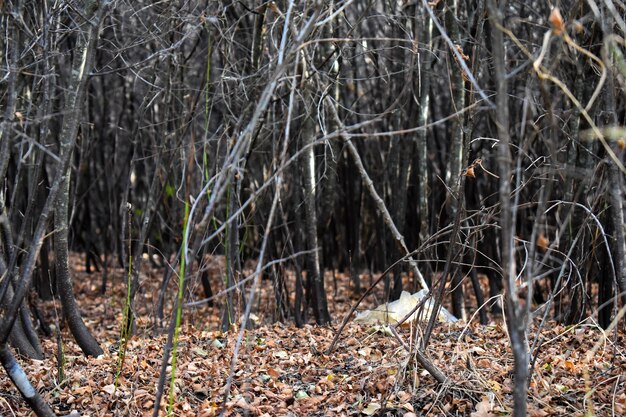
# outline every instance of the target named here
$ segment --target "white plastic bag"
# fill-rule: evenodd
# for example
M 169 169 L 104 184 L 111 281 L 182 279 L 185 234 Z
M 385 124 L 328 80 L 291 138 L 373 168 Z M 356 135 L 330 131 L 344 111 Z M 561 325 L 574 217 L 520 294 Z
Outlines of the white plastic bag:
M 372 310 L 368 310 L 358 313 L 354 321 L 367 324 L 396 324 L 414 309 L 417 304 L 428 294 L 426 290 L 421 290 L 413 294 L 403 291 L 399 299 L 395 301 L 381 305 Z M 418 318 L 418 313 L 421 320 L 428 320 L 432 312 L 433 300 L 429 298 L 421 308 L 412 313 L 408 320 L 403 323 L 407 325 Z M 459 321 L 449 311 L 441 307 L 438 317 L 439 321 L 452 323 Z

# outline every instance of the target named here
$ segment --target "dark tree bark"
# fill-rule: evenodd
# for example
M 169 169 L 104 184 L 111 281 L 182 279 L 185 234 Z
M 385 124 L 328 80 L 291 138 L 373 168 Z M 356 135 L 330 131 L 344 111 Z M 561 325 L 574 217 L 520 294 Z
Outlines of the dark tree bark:
M 188 265 L 189 289 L 179 301 L 205 306 L 207 296 L 223 307 L 220 328 L 231 329 L 261 304 L 241 303 L 239 291 L 254 300 L 261 287 L 276 307 L 275 320 L 293 319 L 297 326 L 330 321 L 329 302 L 342 288 L 324 286 L 324 274 L 350 268 L 353 290 L 362 292 L 361 274 L 372 278 L 396 259 L 402 259 L 386 286 L 392 297 L 433 284 L 437 306 L 452 287 L 454 314 L 474 313 L 461 289 L 469 276 L 478 303 L 489 302 L 495 317 L 504 301 L 515 361 L 516 382 L 523 385 L 527 361 L 525 320 L 553 317 L 574 324 L 597 312 L 601 326 L 610 326 L 626 297 L 623 224 L 623 137 L 626 64 L 622 50 L 625 29 L 611 3 L 560 1 L 563 28 L 546 2 L 450 1 L 386 2 L 267 2 L 259 0 L 224 2 L 143 2 L 141 8 L 129 0 L 54 3 L 25 0 L 0 3 L 0 107 L 0 221 L 0 346 L 33 356 L 41 354 L 25 300 L 38 259 L 36 290 L 49 290 L 47 259 L 57 262 L 60 293 L 71 324 L 84 330 L 72 292 L 72 252 L 87 252 L 86 268 L 104 267 L 101 286 L 118 289 L 119 282 L 107 282 L 106 269 L 112 253 L 131 274 L 132 313 L 154 312 L 154 334 L 171 307 L 171 279 L 183 258 Z M 145 256 L 151 268 L 166 268 L 157 306 L 144 308 Z M 113 5 L 100 29 L 98 48 L 88 47 L 100 10 L 97 5 Z M 240 280 L 244 260 L 258 259 L 253 275 Z M 214 258 L 227 261 L 223 272 L 205 268 Z M 515 391 L 516 413 L 523 412 L 523 391 Z M 407 272 L 415 277 L 410 289 L 402 279 Z M 487 274 L 491 301 L 482 295 Z M 437 326 L 434 318 L 427 328 L 425 341 Z M 193 301 L 197 283 L 206 290 Z M 188 206 L 185 240 L 180 234 Z M 42 249 L 54 240 L 58 251 Z M 481 324 L 492 319 L 481 309 Z
M 36 414 L 39 417 L 57 417 L 47 403 L 45 403 L 37 391 L 30 383 L 26 375 L 11 353 L 8 347 L 4 343 L 0 348 L 0 362 L 14 384 L 18 389 L 20 393 L 26 402 Z
M 60 192 L 55 202 L 54 223 L 55 272 L 57 280 L 57 288 L 62 302 L 64 316 L 74 337 L 81 348 L 86 355 L 97 356 L 103 354 L 102 350 L 85 325 L 75 299 L 68 257 L 69 213 L 68 213 L 71 167 L 68 166 L 63 174 Z M 87 20 L 82 22 L 84 34 L 79 35 L 74 55 L 71 81 L 65 97 L 65 105 L 66 109 L 61 132 L 60 157 L 71 159 L 71 157 L 82 117 L 81 109 L 84 104 L 89 73 L 92 69 L 98 37 L 99 27 L 101 17 L 94 14 L 99 6 L 98 2 L 91 2 L 86 5 L 84 12 Z M 96 19 L 92 23 L 89 19 Z
M 64 123 L 64 133 L 63 138 L 67 138 L 67 142 L 62 142 L 62 149 L 56 176 L 49 191 L 48 197 L 40 215 L 33 234 L 32 244 L 24 257 L 19 278 L 16 283 L 13 297 L 9 299 L 7 289 L 12 284 L 10 279 L 4 279 L 0 288 L 0 304 L 8 305 L 0 322 L 0 361 L 26 401 L 39 416 L 53 416 L 52 412 L 39 395 L 29 384 L 25 375 L 17 365 L 9 350 L 7 343 L 27 291 L 30 285 L 37 255 L 38 256 L 53 207 L 62 192 L 62 187 L 70 166 L 70 150 L 73 148 L 78 126 L 77 119 L 78 107 L 86 82 L 88 74 L 83 71 L 90 61 L 90 50 L 94 51 L 100 22 L 108 4 L 94 1 L 86 3 L 83 15 L 92 20 L 87 31 L 87 41 L 82 46 L 86 54 L 82 56 L 78 55 L 75 61 L 73 91 L 68 91 L 65 107 L 73 112 L 68 112 L 69 117 L 74 114 L 73 119 L 75 123 Z M 13 277 L 13 270 L 11 265 L 9 272 Z
M 238 217 L 233 214 L 239 209 L 237 198 L 239 192 L 238 181 L 232 177 L 227 194 L 227 207 L 226 218 L 229 219 L 226 231 L 226 278 L 225 280 L 226 288 L 232 288 L 237 282 L 237 277 L 241 270 L 239 244 L 239 228 Z M 225 299 L 225 303 L 223 308 L 221 329 L 226 331 L 237 322 L 237 312 L 235 305 L 236 296 L 240 295 L 238 289 L 227 293 Z
M 500 214 L 501 236 L 501 258 L 503 275 L 507 324 L 514 360 L 514 378 L 515 384 L 513 397 L 514 401 L 513 414 L 517 417 L 526 416 L 529 369 L 529 357 L 526 336 L 527 317 L 518 297 L 516 281 L 517 271 L 515 261 L 515 219 L 514 212 L 516 208 L 511 205 L 511 179 L 513 175 L 512 166 L 509 117 L 508 84 L 506 80 L 506 71 L 502 11 L 507 2 L 497 5 L 495 0 L 488 0 L 488 9 L 491 26 L 491 38 L 494 63 L 494 83 L 496 87 L 496 125 L 499 141 L 498 146 Z
M 465 134 L 466 126 L 464 126 L 465 118 L 459 114 L 454 120 L 451 127 L 451 140 L 449 158 L 446 173 L 446 181 L 449 191 L 447 199 L 449 218 L 454 220 L 457 216 L 461 216 L 464 204 L 464 184 L 463 167 L 467 165 L 467 151 Z M 453 62 L 450 56 L 448 64 L 450 68 L 451 86 L 453 98 L 450 113 L 454 114 L 465 107 L 465 88 L 464 73 L 458 62 Z M 466 320 L 465 300 L 462 282 L 463 275 L 459 267 L 454 266 L 451 270 L 452 302 L 452 308 L 454 316 Z M 458 45 L 462 45 L 460 32 L 458 23 L 462 15 L 459 0 L 454 0 L 446 14 L 446 24 L 452 40 Z M 452 244 L 458 238 L 452 235 L 449 251 L 457 251 L 458 245 Z
M 433 28 L 433 22 L 422 8 L 416 6 L 416 16 L 414 20 L 414 31 L 421 34 L 424 52 L 420 54 L 421 61 L 419 66 L 420 72 L 414 79 L 417 84 L 415 89 L 419 97 L 419 104 L 417 125 L 423 127 L 429 122 L 430 93 L 433 56 L 430 52 L 433 46 L 432 36 Z M 428 133 L 427 129 L 423 128 L 416 133 L 417 162 L 416 166 L 418 185 L 419 242 L 424 243 L 430 236 L 429 195 L 431 191 L 429 162 Z M 425 276 L 429 285 L 431 284 L 430 279 L 432 274 L 426 271 Z M 426 250 L 426 259 L 432 259 L 431 250 Z M 426 20 L 422 28 L 419 24 L 422 20 Z
M 302 144 L 304 148 L 302 164 L 304 183 L 304 196 L 305 222 L 306 226 L 305 231 L 307 247 L 311 252 L 307 260 L 307 278 L 310 294 L 311 306 L 318 324 L 326 324 L 330 322 L 330 315 L 328 311 L 324 281 L 324 275 L 320 268 L 320 261 L 317 225 L 318 226 L 316 201 L 317 191 L 316 159 L 313 144 L 315 133 L 315 127 L 310 115 L 306 110 L 304 123 L 302 129 Z M 312 102 L 306 99 L 309 95 L 305 94 L 304 110 L 312 107 Z

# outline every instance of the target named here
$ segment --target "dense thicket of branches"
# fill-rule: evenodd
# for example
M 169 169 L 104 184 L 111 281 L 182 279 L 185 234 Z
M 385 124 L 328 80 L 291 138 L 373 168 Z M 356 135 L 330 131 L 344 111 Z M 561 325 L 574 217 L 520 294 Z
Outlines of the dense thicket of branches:
M 23 354 L 42 355 L 24 296 L 31 283 L 43 299 L 60 292 L 69 326 L 87 354 L 98 354 L 99 348 L 83 326 L 71 292 L 66 250 L 85 252 L 88 267 L 101 271 L 102 291 L 106 291 L 108 265 L 121 264 L 132 272 L 131 299 L 138 288 L 144 253 L 164 268 L 165 282 L 184 257 L 188 279 L 203 278 L 207 295 L 211 294 L 204 254 L 226 255 L 226 287 L 243 281 L 243 260 L 257 259 L 256 276 L 216 300 L 224 306 L 223 328 L 230 328 L 251 302 L 249 288 L 258 286 L 261 273 L 270 277 L 276 296 L 278 319 L 329 323 L 323 275 L 328 270 L 350 271 L 356 292 L 360 291 L 359 272 L 382 270 L 401 257 L 408 259 L 385 282 L 391 299 L 402 292 L 402 274 L 409 274 L 414 287 L 430 285 L 436 294 L 452 294 L 453 313 L 462 317 L 479 306 L 466 306 L 462 283 L 471 279 L 479 303 L 487 299 L 493 313 L 505 307 L 522 343 L 529 313 L 572 323 L 593 315 L 606 328 L 626 299 L 626 266 L 624 260 L 623 167 L 626 63 L 624 59 L 625 11 L 621 2 L 560 1 L 560 13 L 544 1 L 313 1 L 161 2 L 115 0 L 58 2 L 5 0 L 1 2 L 0 95 L 0 198 L 2 243 L 0 249 L 0 327 Z M 483 295 L 476 272 L 488 275 L 490 295 Z M 295 270 L 296 284 L 285 281 L 285 269 Z M 495 297 L 505 288 L 505 303 Z

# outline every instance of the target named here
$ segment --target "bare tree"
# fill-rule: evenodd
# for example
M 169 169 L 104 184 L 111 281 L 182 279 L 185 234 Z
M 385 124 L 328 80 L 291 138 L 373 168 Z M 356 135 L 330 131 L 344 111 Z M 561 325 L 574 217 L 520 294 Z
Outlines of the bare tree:
M 68 1 L 46 2 L 4 0 L 0 7 L 0 164 L 0 357 L 7 370 L 13 366 L 12 349 L 33 357 L 44 358 L 30 304 L 23 302 L 33 281 L 39 295 L 61 298 L 68 327 L 87 355 L 102 352 L 84 325 L 73 293 L 72 252 L 83 252 L 86 266 L 105 294 L 112 287 L 108 268 L 118 263 L 130 276 L 127 330 L 131 331 L 133 314 L 155 313 L 160 324 L 175 309 L 174 320 L 189 306 L 210 301 L 221 311 L 221 329 L 244 328 L 258 304 L 257 290 L 268 284 L 277 319 L 326 324 L 333 322 L 328 306 L 338 280 L 329 281 L 329 271 L 351 270 L 353 291 L 362 292 L 361 275 L 395 268 L 381 280 L 393 299 L 404 290 L 433 289 L 437 305 L 450 303 L 459 317 L 480 308 L 480 321 L 499 320 L 505 314 L 515 361 L 515 413 L 523 416 L 529 356 L 541 348 L 537 335 L 526 334 L 532 319 L 541 327 L 549 318 L 571 324 L 595 315 L 606 328 L 626 301 L 623 222 L 624 215 L 623 112 L 626 63 L 621 49 L 626 29 L 616 1 L 561 2 L 560 12 L 543 2 L 497 2 L 493 0 L 392 2 L 380 1 L 267 2 L 256 0 L 232 2 Z M 158 307 L 142 302 L 147 267 L 163 269 Z M 176 322 L 172 321 L 163 370 L 176 344 Z M 469 304 L 465 284 L 472 284 L 478 305 Z M 197 301 L 192 290 L 200 280 L 206 297 Z M 438 323 L 430 321 L 422 349 Z M 35 408 L 47 413 L 35 397 L 28 397 Z M 173 277 L 181 287 L 171 293 Z
M 70 160 L 75 145 L 82 116 L 81 110 L 84 105 L 88 80 L 93 64 L 102 16 L 101 12 L 96 12 L 100 8 L 105 8 L 97 1 L 87 2 L 83 11 L 85 18 L 77 29 L 78 33 L 71 71 L 71 79 L 66 91 L 64 114 L 60 136 L 59 158 Z M 69 194 L 71 171 L 71 167 L 67 166 L 62 174 L 61 188 L 55 202 L 54 219 L 55 232 L 54 234 L 55 262 L 58 291 L 63 305 L 63 312 L 72 333 L 85 354 L 95 356 L 103 354 L 102 350 L 83 322 L 74 294 L 68 257 L 69 207 Z
M 515 213 L 517 208 L 511 204 L 511 183 L 514 173 L 512 166 L 509 114 L 508 89 L 507 88 L 502 14 L 501 10 L 494 0 L 488 0 L 491 27 L 492 49 L 494 60 L 494 83 L 496 87 L 496 124 L 498 136 L 498 154 L 500 185 L 499 193 L 500 197 L 501 264 L 505 293 L 506 318 L 514 359 L 514 416 L 526 416 L 527 384 L 529 372 L 529 358 L 526 332 L 528 316 L 527 309 L 521 305 L 518 296 L 516 279 L 517 273 L 515 250 L 515 238 L 516 230 Z

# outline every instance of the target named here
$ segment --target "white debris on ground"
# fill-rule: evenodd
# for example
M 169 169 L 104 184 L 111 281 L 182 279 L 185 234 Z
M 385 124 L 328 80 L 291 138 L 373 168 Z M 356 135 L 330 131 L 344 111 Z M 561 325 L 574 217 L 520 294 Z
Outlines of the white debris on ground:
M 421 290 L 413 294 L 403 291 L 399 299 L 392 302 L 383 304 L 372 310 L 366 310 L 357 314 L 353 321 L 366 324 L 396 324 L 414 309 L 429 293 L 425 290 Z M 407 325 L 416 320 L 424 321 L 429 320 L 434 302 L 430 297 L 422 306 L 412 313 L 410 317 L 403 323 Z M 440 322 L 454 323 L 459 320 L 446 309 L 441 306 L 438 316 Z

